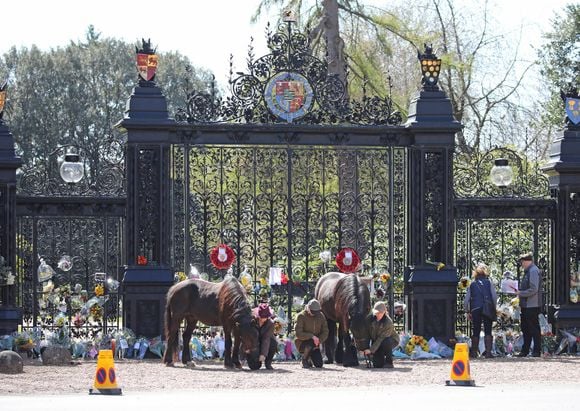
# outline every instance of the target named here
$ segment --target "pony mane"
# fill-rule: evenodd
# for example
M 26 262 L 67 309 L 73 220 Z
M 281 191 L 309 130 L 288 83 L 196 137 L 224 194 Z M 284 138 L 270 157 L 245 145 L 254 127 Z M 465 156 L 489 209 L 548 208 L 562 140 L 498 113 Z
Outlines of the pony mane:
M 335 292 L 335 304 L 337 308 L 340 307 L 342 312 L 347 312 L 352 316 L 356 314 L 361 314 L 366 315 L 364 304 L 366 303 L 370 304 L 371 301 L 367 302 L 364 295 L 361 291 L 361 286 L 366 287 L 360 280 L 357 275 L 353 274 L 354 275 L 348 275 L 339 280 L 337 284 L 336 290 L 342 290 L 342 292 Z
M 230 316 L 234 321 L 238 321 L 243 317 L 251 318 L 251 306 L 248 304 L 246 292 L 240 282 L 235 277 L 228 277 L 224 279 L 220 292 L 220 311 L 223 312 L 226 307 L 230 308 L 227 310 L 231 312 Z

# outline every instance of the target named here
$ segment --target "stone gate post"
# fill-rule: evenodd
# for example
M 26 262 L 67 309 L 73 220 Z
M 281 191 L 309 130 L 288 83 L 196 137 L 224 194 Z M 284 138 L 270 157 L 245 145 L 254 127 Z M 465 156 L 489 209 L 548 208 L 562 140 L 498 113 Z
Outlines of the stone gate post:
M 143 41 L 143 48 L 137 51 L 137 63 L 139 70 L 139 81 L 128 101 L 124 119 L 116 125 L 125 130 L 127 134 L 126 168 L 127 196 L 126 247 L 127 264 L 123 281 L 123 325 L 132 329 L 138 334 L 151 337 L 162 334 L 166 291 L 173 283 L 173 271 L 170 266 L 170 210 L 169 179 L 170 145 L 168 141 L 169 129 L 175 122 L 169 118 L 166 99 L 161 90 L 154 82 L 157 57 L 149 42 Z
M 454 337 L 457 272 L 451 265 L 453 254 L 453 155 L 455 144 L 455 133 L 461 129 L 461 124 L 454 119 L 451 103 L 445 93 L 437 85 L 441 62 L 432 52 L 431 48 L 427 47 L 424 53 L 418 53 L 423 75 L 423 87 L 411 102 L 408 119 L 405 125 L 413 135 L 414 143 L 409 150 L 408 175 L 408 210 L 409 214 L 408 259 L 410 266 L 405 274 L 406 292 L 408 300 L 407 325 L 416 333 L 427 337 L 435 336 L 445 340 Z M 445 263 L 445 268 L 438 267 L 438 263 Z
M 6 99 L 6 84 L 0 88 L 0 256 L 4 257 L 6 265 L 12 268 L 12 274 L 16 275 L 16 201 L 16 170 L 21 166 L 21 161 L 15 152 L 14 138 L 3 119 L 4 103 Z M 0 335 L 7 334 L 17 330 L 17 325 L 21 323 L 22 317 L 22 310 L 16 307 L 16 279 L 0 282 Z
M 580 327 L 580 306 L 579 302 L 580 282 L 580 144 L 580 114 L 568 113 L 566 125 L 559 137 L 555 139 L 550 148 L 549 163 L 542 169 L 549 177 L 550 188 L 557 202 L 557 210 L 554 233 L 552 237 L 552 247 L 554 255 L 554 279 L 551 290 L 555 300 L 547 303 L 553 303 L 555 311 L 551 319 L 554 323 L 555 330 L 562 328 Z M 577 91 L 564 95 L 564 102 L 568 107 L 571 103 L 579 112 L 580 100 Z

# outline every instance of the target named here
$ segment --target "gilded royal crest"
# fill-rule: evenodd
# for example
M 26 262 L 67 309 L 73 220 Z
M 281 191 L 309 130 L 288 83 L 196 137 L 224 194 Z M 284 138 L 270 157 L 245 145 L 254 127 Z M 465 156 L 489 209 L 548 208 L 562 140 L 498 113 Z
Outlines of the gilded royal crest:
M 285 120 L 290 123 L 294 120 L 304 116 L 311 107 L 313 98 L 313 91 L 307 79 L 303 76 L 299 74 L 290 72 L 277 73 L 266 85 L 264 98 L 269 109 L 274 115 Z

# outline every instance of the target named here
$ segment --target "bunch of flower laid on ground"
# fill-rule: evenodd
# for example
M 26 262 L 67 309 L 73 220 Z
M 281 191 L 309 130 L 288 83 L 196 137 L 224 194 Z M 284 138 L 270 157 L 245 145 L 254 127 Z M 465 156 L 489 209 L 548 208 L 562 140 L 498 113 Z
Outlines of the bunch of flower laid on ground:
M 407 343 L 406 342 L 405 350 L 408 355 L 412 354 L 416 346 L 418 346 L 425 352 L 429 352 L 429 346 L 428 341 L 423 337 L 418 335 L 414 335 L 409 338 L 409 339 Z

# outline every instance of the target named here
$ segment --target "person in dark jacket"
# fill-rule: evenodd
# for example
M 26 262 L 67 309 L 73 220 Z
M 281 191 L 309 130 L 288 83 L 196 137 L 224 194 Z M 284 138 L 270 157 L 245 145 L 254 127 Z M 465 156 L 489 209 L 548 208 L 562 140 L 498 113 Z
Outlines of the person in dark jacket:
M 516 293 L 518 295 L 521 309 L 521 326 L 524 342 L 520 353 L 517 357 L 525 357 L 529 355 L 531 343 L 533 340 L 533 348 L 532 357 L 541 357 L 541 333 L 538 316 L 541 312 L 542 301 L 541 294 L 542 286 L 539 268 L 533 263 L 533 254 L 529 253 L 520 256 L 520 262 L 524 270 L 524 275 L 520 282 L 519 289 Z
M 273 370 L 272 363 L 273 358 L 277 350 L 277 343 L 274 334 L 273 312 L 268 303 L 262 302 L 254 310 L 255 317 L 257 317 L 259 337 L 259 356 L 257 364 L 249 364 L 250 368 L 255 370 L 261 368 L 263 362 L 265 364 L 265 368 L 269 370 Z
M 303 368 L 311 368 L 313 363 L 315 367 L 320 368 L 324 365 L 320 348 L 324 342 L 328 337 L 329 331 L 326 318 L 322 312 L 320 304 L 318 300 L 312 298 L 308 303 L 305 309 L 299 313 L 297 317 L 294 331 L 296 337 L 295 344 L 302 356 L 302 364 Z
M 481 328 L 483 321 L 485 352 L 485 358 L 492 358 L 492 347 L 493 343 L 492 326 L 493 320 L 483 315 L 484 300 L 489 299 L 494 303 L 494 309 L 497 301 L 497 294 L 495 288 L 488 277 L 488 267 L 482 263 L 478 263 L 473 273 L 473 280 L 466 292 L 464 302 L 464 309 L 467 314 L 468 319 L 471 320 L 472 329 L 471 346 L 470 356 L 474 358 L 478 357 L 478 351 Z
M 385 302 L 377 302 L 374 306 L 372 313 L 366 317 L 366 323 L 367 337 L 362 346 L 368 347 L 363 350 L 364 355 L 368 356 L 372 355 L 373 368 L 393 368 L 392 350 L 399 344 L 399 335 L 395 332 L 393 322 L 387 313 L 387 308 Z

